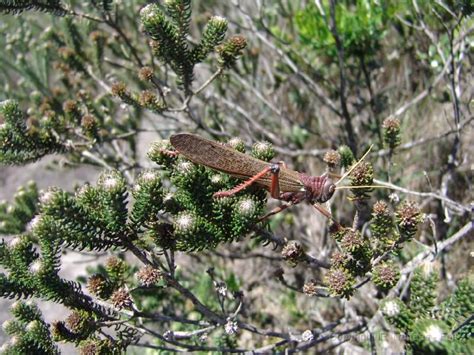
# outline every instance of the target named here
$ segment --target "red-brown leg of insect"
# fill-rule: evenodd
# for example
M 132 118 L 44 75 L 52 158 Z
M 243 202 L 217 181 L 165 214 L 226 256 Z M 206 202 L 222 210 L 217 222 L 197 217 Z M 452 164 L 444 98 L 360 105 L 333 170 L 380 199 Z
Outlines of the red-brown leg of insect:
M 273 198 L 277 199 L 280 197 L 280 193 L 279 174 L 279 166 L 277 167 L 272 167 L 272 177 L 270 189 L 270 194 Z
M 276 214 L 294 205 L 293 203 L 289 203 L 285 205 L 281 205 L 273 209 L 269 212 L 263 216 L 258 219 L 258 222 L 260 222 L 266 219 L 271 216 Z
M 227 191 L 221 191 L 214 194 L 213 196 L 217 198 L 223 197 L 227 197 L 233 195 L 242 190 L 246 188 L 268 173 L 272 170 L 272 166 L 268 166 L 263 170 L 249 179 L 238 185 L 232 189 Z
M 329 219 L 334 223 L 339 226 L 341 226 L 332 216 L 332 215 L 330 212 L 320 205 L 316 203 L 312 205 L 322 214 Z
M 265 215 L 259 218 L 259 222 L 264 220 L 269 217 L 278 213 L 290 207 L 298 204 L 305 200 L 305 194 L 285 193 L 285 194 L 290 196 L 286 196 L 285 201 L 289 201 L 287 204 L 278 206 Z

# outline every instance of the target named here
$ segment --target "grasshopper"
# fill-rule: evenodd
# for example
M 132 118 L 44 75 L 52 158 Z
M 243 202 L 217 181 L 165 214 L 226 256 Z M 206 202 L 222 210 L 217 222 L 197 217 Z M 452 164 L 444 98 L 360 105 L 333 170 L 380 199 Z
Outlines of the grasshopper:
M 231 196 L 253 184 L 256 184 L 267 189 L 272 197 L 287 203 L 274 209 L 259 219 L 262 220 L 287 208 L 305 201 L 311 204 L 328 218 L 332 219 L 331 214 L 319 204 L 329 201 L 337 188 L 346 188 L 335 186 L 345 178 L 368 153 L 369 151 L 343 176 L 335 183 L 327 172 L 316 177 L 287 168 L 283 162 L 273 163 L 263 161 L 240 152 L 224 144 L 212 141 L 191 133 L 183 133 L 170 136 L 170 142 L 177 152 L 189 160 L 193 162 L 244 180 L 245 181 L 229 191 L 221 191 L 214 194 L 215 198 Z M 176 152 L 168 152 L 175 155 Z

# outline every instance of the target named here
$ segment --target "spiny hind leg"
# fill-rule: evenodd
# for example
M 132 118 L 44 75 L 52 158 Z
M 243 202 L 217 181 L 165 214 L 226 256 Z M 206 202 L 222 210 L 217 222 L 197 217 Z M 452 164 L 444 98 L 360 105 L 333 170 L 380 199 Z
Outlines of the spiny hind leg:
M 272 173 L 272 177 L 270 189 L 270 193 L 272 197 L 277 198 L 279 197 L 280 193 L 279 185 L 279 181 L 278 177 L 280 169 L 279 164 L 271 164 L 264 169 L 260 172 L 254 175 L 254 176 L 233 188 L 233 189 L 225 191 L 220 191 L 212 195 L 217 198 L 232 196 L 256 182 L 268 173 Z
M 281 205 L 277 207 L 276 207 L 266 214 L 258 219 L 258 222 L 264 221 L 266 219 L 271 216 L 281 212 L 290 207 L 294 205 L 294 203 L 289 202 L 291 203 Z
M 296 205 L 300 203 L 305 200 L 305 194 L 303 193 L 285 192 L 287 193 L 283 193 L 279 196 L 279 200 L 281 200 L 287 202 L 287 203 L 279 206 L 273 209 L 268 213 L 264 216 L 260 217 L 258 221 L 262 221 L 271 216 L 281 212 L 282 211 L 294 205 Z

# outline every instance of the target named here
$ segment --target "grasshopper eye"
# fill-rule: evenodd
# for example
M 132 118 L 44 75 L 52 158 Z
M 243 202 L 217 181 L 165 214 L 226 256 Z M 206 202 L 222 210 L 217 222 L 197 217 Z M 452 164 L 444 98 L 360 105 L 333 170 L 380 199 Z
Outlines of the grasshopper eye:
M 325 183 L 323 187 L 321 197 L 320 199 L 322 203 L 323 203 L 329 200 L 333 195 L 336 189 L 336 185 L 330 180 L 328 179 Z

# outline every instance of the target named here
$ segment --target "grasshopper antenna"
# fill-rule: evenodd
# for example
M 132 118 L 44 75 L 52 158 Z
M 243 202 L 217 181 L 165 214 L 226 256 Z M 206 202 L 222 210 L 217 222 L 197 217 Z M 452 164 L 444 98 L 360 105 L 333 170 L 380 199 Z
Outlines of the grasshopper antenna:
M 359 186 L 340 186 L 336 187 L 336 190 L 345 189 L 360 189 L 377 188 L 382 188 L 389 189 L 391 188 L 383 185 L 361 185 Z
M 359 159 L 355 165 L 350 168 L 335 184 L 336 185 L 337 185 L 342 181 L 358 166 L 365 158 L 369 153 L 373 147 L 373 144 L 372 144 L 363 156 Z

